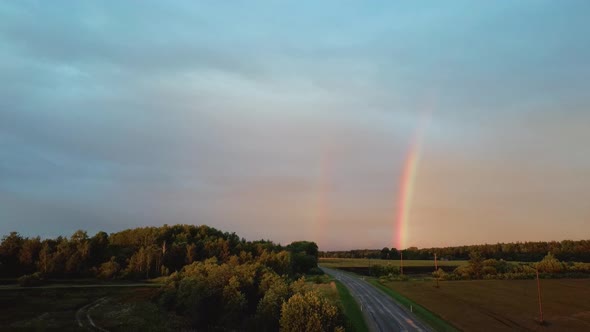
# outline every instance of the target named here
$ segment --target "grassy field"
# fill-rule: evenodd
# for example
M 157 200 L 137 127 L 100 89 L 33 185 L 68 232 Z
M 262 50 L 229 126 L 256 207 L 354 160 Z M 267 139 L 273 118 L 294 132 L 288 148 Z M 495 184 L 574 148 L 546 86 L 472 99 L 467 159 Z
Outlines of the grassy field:
M 64 287 L 29 288 L 11 289 L 5 288 L 0 291 L 0 331 L 77 331 L 81 330 L 76 317 L 79 310 L 89 304 L 94 303 L 100 299 L 104 299 L 100 306 L 93 307 L 91 313 L 95 324 L 110 331 L 154 331 L 175 327 L 170 325 L 174 322 L 173 318 L 165 316 L 150 300 L 154 293 L 158 291 L 155 287 L 134 286 L 124 287 L 82 287 L 78 286 L 70 288 Z M 80 316 L 84 320 L 86 312 Z
M 375 265 L 385 265 L 400 266 L 400 260 L 378 259 L 356 258 L 319 258 L 319 264 L 328 268 L 357 267 L 367 267 Z M 428 266 L 432 266 L 434 271 L 434 260 L 404 260 L 404 267 Z M 438 261 L 438 266 L 458 266 L 467 264 L 467 261 Z
M 374 265 L 387 265 L 400 266 L 400 260 L 365 259 L 361 258 L 319 258 L 319 264 L 329 268 L 354 267 L 368 267 Z M 403 264 L 408 267 L 425 266 L 431 266 L 434 268 L 434 260 L 404 260 Z M 438 266 L 458 266 L 467 264 L 467 261 L 438 261 Z
M 590 331 L 590 279 L 547 279 L 541 281 L 544 315 L 547 324 L 542 326 L 537 323 L 539 311 L 536 284 L 535 280 L 489 280 L 467 281 L 446 281 L 440 283 L 440 288 L 434 288 L 434 281 L 383 282 L 385 286 L 428 309 L 460 329 L 466 331 L 500 331 L 504 330 L 539 331 Z

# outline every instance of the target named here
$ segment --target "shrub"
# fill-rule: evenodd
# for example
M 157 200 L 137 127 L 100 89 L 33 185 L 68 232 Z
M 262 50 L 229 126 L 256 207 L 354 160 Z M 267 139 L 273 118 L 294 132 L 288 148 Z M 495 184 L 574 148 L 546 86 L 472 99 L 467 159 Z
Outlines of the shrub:
M 120 270 L 120 265 L 115 261 L 115 257 L 112 257 L 110 261 L 101 264 L 97 277 L 103 279 L 111 279 L 115 277 Z
M 432 276 L 441 280 L 446 280 L 448 276 L 446 272 L 443 269 L 439 268 L 438 270 L 432 273 Z
M 30 275 L 25 275 L 21 276 L 18 280 L 18 284 L 22 287 L 32 287 L 39 286 L 44 284 L 44 280 L 41 274 L 42 273 L 37 272 Z

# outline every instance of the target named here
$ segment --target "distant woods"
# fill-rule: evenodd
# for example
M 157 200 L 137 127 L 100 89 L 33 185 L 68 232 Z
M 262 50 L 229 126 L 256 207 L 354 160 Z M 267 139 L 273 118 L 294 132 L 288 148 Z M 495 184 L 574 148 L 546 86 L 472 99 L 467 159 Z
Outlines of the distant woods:
M 524 242 L 491 244 L 464 246 L 437 248 L 428 248 L 420 249 L 415 247 L 411 247 L 403 250 L 385 247 L 380 250 L 367 250 L 329 251 L 319 253 L 319 257 L 324 258 L 360 258 L 383 259 L 392 259 L 399 260 L 402 253 L 404 259 L 411 260 L 433 260 L 436 253 L 439 260 L 469 260 L 471 252 L 477 252 L 486 258 L 499 260 L 529 262 L 536 262 L 541 260 L 550 252 L 557 259 L 561 261 L 568 261 L 585 262 L 590 263 L 590 240 L 573 241 L 569 240 L 565 240 L 560 242 L 555 241 L 545 242 Z
M 169 226 L 150 227 L 130 229 L 110 234 L 100 232 L 92 236 L 81 230 L 77 231 L 69 237 L 58 237 L 54 239 L 28 238 L 13 232 L 3 237 L 0 246 L 0 277 L 17 277 L 25 274 L 40 273 L 45 277 L 58 278 L 95 277 L 106 279 L 120 278 L 133 279 L 145 279 L 168 275 L 176 271 L 180 271 L 185 265 L 215 257 L 219 263 L 227 263 L 234 256 L 242 260 L 257 260 L 267 265 L 280 275 L 289 275 L 302 274 L 317 271 L 318 247 L 314 242 L 295 242 L 287 246 L 282 246 L 269 241 L 247 241 L 233 233 L 223 232 L 208 226 L 181 225 Z

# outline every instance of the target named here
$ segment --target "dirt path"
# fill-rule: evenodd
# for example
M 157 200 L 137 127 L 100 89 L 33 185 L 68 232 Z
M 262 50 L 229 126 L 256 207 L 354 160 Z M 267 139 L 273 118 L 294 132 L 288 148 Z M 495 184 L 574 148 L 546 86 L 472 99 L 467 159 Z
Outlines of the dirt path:
M 88 330 L 93 331 L 109 332 L 109 331 L 98 326 L 94 322 L 91 316 L 91 311 L 99 306 L 104 304 L 109 298 L 103 297 L 80 308 L 76 313 L 76 318 L 77 322 L 80 327 Z

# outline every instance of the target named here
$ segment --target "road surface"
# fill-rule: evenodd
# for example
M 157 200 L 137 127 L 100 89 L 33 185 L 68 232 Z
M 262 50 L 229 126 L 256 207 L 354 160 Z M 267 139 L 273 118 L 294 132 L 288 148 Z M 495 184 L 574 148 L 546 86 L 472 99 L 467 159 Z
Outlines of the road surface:
M 352 295 L 360 306 L 368 326 L 371 331 L 379 332 L 400 331 L 431 331 L 433 330 L 422 323 L 408 310 L 398 304 L 388 295 L 359 277 L 338 270 L 321 267 L 324 272 L 331 275 L 347 287 Z

